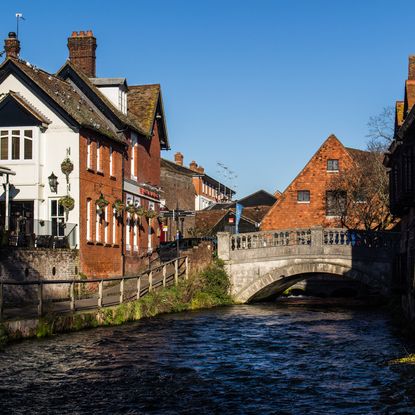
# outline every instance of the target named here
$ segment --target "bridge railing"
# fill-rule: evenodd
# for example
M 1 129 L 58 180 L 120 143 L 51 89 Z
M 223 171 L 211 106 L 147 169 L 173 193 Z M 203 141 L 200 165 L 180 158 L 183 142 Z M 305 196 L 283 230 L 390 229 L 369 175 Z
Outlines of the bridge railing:
M 311 245 L 311 229 L 286 229 L 288 230 L 268 231 L 231 235 L 230 240 L 230 248 L 233 252 L 235 250 L 252 249 L 282 246 L 305 245 Z
M 399 238 L 399 233 L 387 232 L 359 230 L 353 230 L 338 228 L 300 228 L 298 229 L 290 229 L 239 234 L 235 235 L 229 235 L 229 250 L 234 251 L 289 246 L 347 246 L 351 248 L 382 248 L 391 249 L 397 246 Z

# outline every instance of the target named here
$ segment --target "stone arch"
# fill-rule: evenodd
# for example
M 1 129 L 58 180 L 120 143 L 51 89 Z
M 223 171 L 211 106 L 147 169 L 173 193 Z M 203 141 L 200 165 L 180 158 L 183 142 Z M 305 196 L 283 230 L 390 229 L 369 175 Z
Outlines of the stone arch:
M 310 274 L 323 273 L 336 275 L 358 281 L 368 286 L 373 285 L 373 278 L 365 272 L 349 265 L 342 264 L 331 262 L 326 262 L 316 261 L 302 263 L 292 264 L 274 269 L 258 277 L 253 281 L 245 286 L 235 295 L 235 299 L 239 302 L 246 303 L 250 301 L 253 297 L 270 286 L 279 287 L 283 290 L 304 279 L 300 274 Z

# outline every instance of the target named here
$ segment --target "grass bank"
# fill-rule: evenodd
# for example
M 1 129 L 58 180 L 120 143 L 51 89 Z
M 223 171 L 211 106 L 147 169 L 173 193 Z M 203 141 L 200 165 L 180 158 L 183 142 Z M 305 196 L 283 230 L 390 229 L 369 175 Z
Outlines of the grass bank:
M 74 331 L 102 326 L 118 325 L 148 317 L 153 317 L 160 314 L 187 311 L 233 304 L 233 300 L 229 294 L 230 283 L 221 261 L 217 260 L 200 272 L 189 275 L 189 280 L 181 280 L 177 286 L 156 290 L 146 295 L 139 300 L 126 303 L 117 306 L 104 308 L 92 311 L 77 312 L 72 314 L 48 315 L 40 319 L 10 322 L 6 322 L 0 329 L 0 344 L 12 340 L 30 337 L 36 337 L 40 338 L 60 333 Z

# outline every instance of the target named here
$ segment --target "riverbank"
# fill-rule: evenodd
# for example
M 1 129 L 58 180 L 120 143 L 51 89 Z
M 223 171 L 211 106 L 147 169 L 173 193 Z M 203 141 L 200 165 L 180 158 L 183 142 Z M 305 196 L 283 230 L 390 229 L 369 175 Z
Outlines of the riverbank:
M 232 297 L 228 294 L 230 283 L 221 261 L 217 260 L 201 271 L 190 275 L 188 279 L 180 281 L 177 286 L 152 291 L 139 300 L 121 304 L 116 306 L 102 308 L 94 310 L 63 314 L 50 314 L 38 319 L 18 320 L 7 321 L 0 325 L 0 347 L 8 342 L 26 338 L 40 338 L 60 333 L 70 332 L 103 326 L 119 325 L 128 322 L 135 321 L 148 317 L 153 317 L 160 314 L 180 312 L 233 304 Z

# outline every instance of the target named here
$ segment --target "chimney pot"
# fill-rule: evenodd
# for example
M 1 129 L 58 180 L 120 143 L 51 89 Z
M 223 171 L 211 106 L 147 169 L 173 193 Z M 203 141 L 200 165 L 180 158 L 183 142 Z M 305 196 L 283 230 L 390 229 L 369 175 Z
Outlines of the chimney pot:
M 72 32 L 72 36 L 68 38 L 69 60 L 78 67 L 89 77 L 96 77 L 96 56 L 95 52 L 97 46 L 96 39 L 93 35 L 92 29 L 88 31 Z
M 189 167 L 192 171 L 196 171 L 197 173 L 197 167 L 198 167 L 197 163 L 193 160 L 189 165 Z
M 198 166 L 197 169 L 198 172 L 202 174 L 204 173 L 204 168 L 202 166 Z
M 175 163 L 178 165 L 183 166 L 183 160 L 184 158 L 182 153 L 178 152 L 174 154 Z
M 415 80 L 415 55 L 413 55 L 409 56 L 408 74 L 408 80 Z
M 17 59 L 19 58 L 20 48 L 20 41 L 18 40 L 15 32 L 9 32 L 8 37 L 9 38 L 5 39 L 5 44 L 4 48 L 6 53 L 6 57 Z

